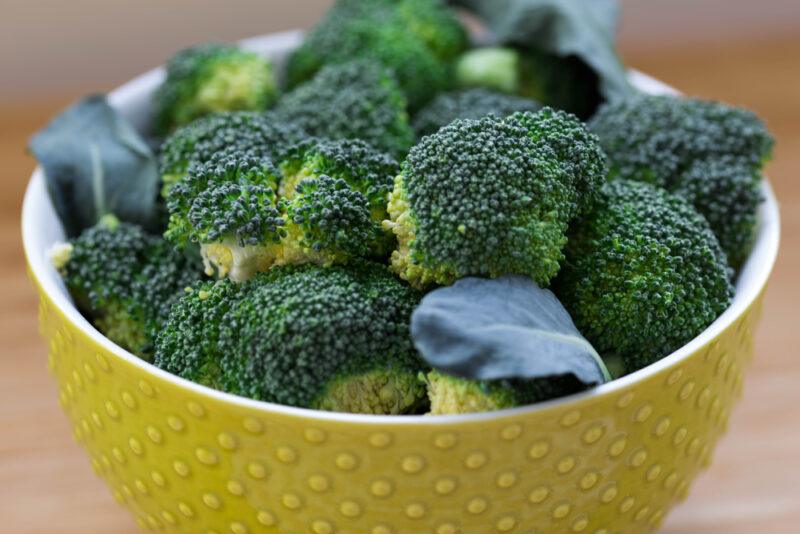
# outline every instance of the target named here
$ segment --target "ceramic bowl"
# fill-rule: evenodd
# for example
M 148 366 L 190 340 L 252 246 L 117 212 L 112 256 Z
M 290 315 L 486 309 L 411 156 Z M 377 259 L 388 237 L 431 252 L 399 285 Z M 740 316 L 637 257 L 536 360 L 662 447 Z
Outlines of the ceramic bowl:
M 39 169 L 32 176 L 23 207 L 23 236 L 30 274 L 39 292 L 41 332 L 48 345 L 48 365 L 58 384 L 61 403 L 73 427 L 74 437 L 87 451 L 94 471 L 106 482 L 118 502 L 129 509 L 142 528 L 162 532 L 328 534 L 578 533 L 598 534 L 647 532 L 661 524 L 669 510 L 686 495 L 695 476 L 710 463 L 715 444 L 724 432 L 752 353 L 753 331 L 758 320 L 763 293 L 778 250 L 779 212 L 769 184 L 765 181 L 757 243 L 738 280 L 736 297 L 730 308 L 700 336 L 654 365 L 585 393 L 527 407 L 475 415 L 390 417 L 327 413 L 254 401 L 222 393 L 165 373 L 113 344 L 80 315 L 47 257 L 48 248 L 65 237 L 45 190 Z M 164 76 L 156 69 L 111 92 L 109 101 L 141 128 L 152 92 Z M 297 32 L 246 40 L 245 46 L 279 59 L 301 40 Z M 639 73 L 630 75 L 638 88 L 650 92 L 667 92 L 671 89 Z

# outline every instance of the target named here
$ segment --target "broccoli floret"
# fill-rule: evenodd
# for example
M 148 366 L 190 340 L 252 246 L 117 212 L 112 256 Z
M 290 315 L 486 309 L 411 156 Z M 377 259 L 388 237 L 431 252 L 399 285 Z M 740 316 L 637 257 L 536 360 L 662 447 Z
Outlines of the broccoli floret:
M 413 125 L 418 137 L 422 137 L 433 133 L 457 119 L 478 119 L 491 115 L 503 118 L 516 112 L 529 111 L 534 112 L 541 108 L 540 104 L 532 100 L 507 94 L 480 88 L 476 88 L 441 94 L 437 97 L 414 117 Z
M 575 214 L 582 211 L 593 202 L 595 196 L 606 179 L 608 174 L 606 157 L 602 150 L 597 136 L 589 132 L 586 127 L 575 115 L 546 107 L 535 113 L 517 113 L 506 120 L 520 123 L 526 130 L 529 137 L 538 143 L 544 143 L 555 151 L 560 165 L 565 171 L 571 185 L 577 193 Z
M 604 161 L 595 141 L 565 115 L 556 115 L 549 109 L 537 114 L 523 113 L 504 119 L 489 117 L 478 120 L 459 120 L 426 137 L 411 150 L 391 194 L 388 209 L 391 219 L 384 224 L 398 236 L 398 248 L 392 253 L 392 269 L 418 288 L 434 283 L 447 285 L 458 278 L 470 275 L 494 277 L 509 273 L 528 275 L 541 285 L 546 285 L 558 271 L 569 221 L 581 211 L 585 200 L 604 179 Z M 574 149 L 566 150 L 571 141 Z
M 293 123 L 310 135 L 332 139 L 359 139 L 393 155 L 404 155 L 413 142 L 414 137 L 406 110 L 405 99 L 400 91 L 394 78 L 387 70 L 374 62 L 364 61 L 353 62 L 325 67 L 310 81 L 283 97 L 275 110 L 282 120 Z
M 63 277 L 65 284 L 79 307 L 102 333 L 114 342 L 145 359 L 150 359 L 155 334 L 159 331 L 172 303 L 179 297 L 182 290 L 201 278 L 202 274 L 193 261 L 160 238 L 147 234 L 138 226 L 120 222 L 112 216 L 106 216 L 97 226 L 88 229 L 62 249 L 57 266 Z
M 245 154 L 250 156 L 270 158 L 274 161 L 290 147 L 307 136 L 294 125 L 280 121 L 271 113 L 264 114 L 249 112 L 225 112 L 211 115 L 197 120 L 177 130 L 165 140 L 161 148 L 159 162 L 163 185 L 162 194 L 166 197 L 171 186 L 182 178 L 192 163 L 205 163 L 213 159 L 235 154 Z
M 230 45 L 211 43 L 196 46 L 182 51 L 171 58 L 167 64 L 167 78 L 154 95 L 155 125 L 157 132 L 164 134 L 199 117 L 214 112 L 243 110 L 262 111 L 277 99 L 277 88 L 272 65 L 268 60 L 255 54 Z
M 394 177 L 399 173 L 400 167 L 396 159 L 389 155 L 375 149 L 366 142 L 359 140 L 306 139 L 290 148 L 280 160 L 280 167 L 283 176 L 279 191 L 282 197 L 291 199 L 295 185 L 305 179 L 318 177 L 322 175 L 343 179 L 350 187 L 361 192 L 368 198 L 370 210 L 374 212 L 376 220 L 382 220 L 386 210 L 386 196 L 391 190 Z
M 676 178 L 672 190 L 693 204 L 695 208 L 709 223 L 732 267 L 737 270 L 747 257 L 755 240 L 757 223 L 757 210 L 763 199 L 761 188 L 762 173 L 747 162 L 735 157 L 725 156 L 695 162 Z
M 434 370 L 424 376 L 430 405 L 430 415 L 439 415 L 484 412 L 527 405 L 552 399 L 579 392 L 587 388 L 572 375 L 526 380 L 499 380 L 487 381 L 471 380 L 452 376 Z
M 283 241 L 283 251 L 280 263 L 315 263 L 326 265 L 345 262 L 352 257 L 364 257 L 370 255 L 370 244 L 378 242 L 383 235 L 381 225 L 373 220 L 366 197 L 358 191 L 353 189 L 342 179 L 324 175 L 313 179 L 304 179 L 297 185 L 291 200 L 282 201 L 281 207 L 285 212 L 287 237 Z
M 233 289 L 227 284 L 192 292 L 173 308 L 173 314 L 159 341 L 156 363 L 189 379 L 199 378 L 208 384 L 242 396 L 300 407 L 361 413 L 400 414 L 415 411 L 425 402 L 425 388 L 416 378 L 423 365 L 411 342 L 409 331 L 410 314 L 420 298 L 418 294 L 392 276 L 383 265 L 358 263 L 348 267 L 290 266 L 277 267 Z M 209 296 L 201 301 L 201 290 Z M 221 305 L 224 313 L 216 313 Z
M 170 220 L 166 236 L 180 246 L 190 243 L 199 243 L 208 273 L 243 281 L 276 265 L 314 263 L 327 266 L 361 257 L 385 258 L 394 245 L 393 234 L 382 229 L 382 221 L 387 217 L 386 200 L 398 168 L 397 162 L 363 142 L 346 140 L 335 141 L 307 139 L 286 150 L 279 173 L 268 159 L 239 154 L 217 156 L 205 163 L 192 165 L 187 175 L 169 190 L 168 205 Z
M 387 0 L 379 0 L 394 6 L 395 10 L 392 15 L 396 16 L 401 25 L 424 42 L 431 51 L 440 59 L 444 61 L 450 61 L 454 59 L 469 46 L 469 40 L 466 30 L 453 10 L 449 8 L 444 0 Z
M 167 206 L 170 214 L 169 226 L 164 236 L 181 247 L 189 243 L 199 243 L 208 275 L 217 274 L 239 281 L 249 278 L 253 273 L 264 270 L 273 264 L 280 253 L 280 239 L 286 233 L 283 227 L 285 223 L 277 207 L 278 172 L 269 159 L 238 155 L 214 157 L 209 162 L 191 165 L 187 175 L 170 189 Z
M 609 159 L 611 176 L 652 183 L 672 190 L 676 178 L 697 161 L 733 155 L 754 168 L 760 168 L 771 154 L 773 141 L 762 122 L 751 112 L 715 102 L 676 97 L 639 94 L 628 99 L 603 105 L 589 123 L 589 128 L 598 136 Z
M 217 347 L 221 325 L 224 317 L 236 302 L 244 286 L 226 279 L 214 282 L 210 281 L 201 281 L 186 289 L 183 295 L 173 303 L 159 334 L 156 338 L 154 364 L 171 373 L 194 382 L 214 388 L 224 390 L 224 376 L 220 368 Z
M 690 341 L 712 323 L 730 304 L 733 292 L 727 260 L 708 224 L 684 199 L 649 184 L 625 180 L 615 180 L 604 185 L 593 209 L 572 227 L 566 249 L 566 260 L 555 284 L 559 298 L 570 313 L 578 328 L 601 354 L 621 357 L 629 373 L 654 362 Z
M 351 191 L 350 198 L 359 202 L 359 210 L 367 210 L 374 228 L 369 230 L 369 241 L 363 243 L 368 249 L 368 254 L 380 258 L 386 256 L 394 246 L 393 234 L 382 230 L 380 223 L 388 217 L 386 209 L 387 198 L 393 187 L 394 178 L 399 172 L 399 163 L 392 157 L 376 150 L 361 140 L 339 140 L 309 139 L 295 145 L 281 161 L 281 169 L 283 176 L 278 194 L 284 199 L 292 200 L 298 183 L 325 175 L 335 179 L 343 180 Z M 362 221 L 358 223 L 366 230 L 368 221 Z
M 368 6 L 368 2 L 342 2 L 340 6 L 335 6 L 306 37 L 305 42 L 290 56 L 287 68 L 287 78 L 290 87 L 294 87 L 310 79 L 325 66 L 347 62 L 356 59 L 367 60 L 379 63 L 393 73 L 407 99 L 410 110 L 417 110 L 448 85 L 448 67 L 414 31 L 429 32 L 433 20 L 420 12 L 414 13 L 414 2 L 388 2 L 381 0 L 373 3 L 377 8 Z M 438 33 L 427 36 L 432 40 L 440 41 L 441 50 L 460 48 L 448 42 L 452 37 L 448 26 L 441 26 Z
M 518 49 L 511 47 L 487 47 L 468 51 L 460 57 L 455 67 L 457 84 L 461 87 L 482 87 L 519 95 L 574 114 L 583 119 L 590 117 L 601 102 L 601 97 L 597 89 L 598 85 L 597 74 L 581 60 L 574 56 L 561 57 L 544 51 L 532 49 Z

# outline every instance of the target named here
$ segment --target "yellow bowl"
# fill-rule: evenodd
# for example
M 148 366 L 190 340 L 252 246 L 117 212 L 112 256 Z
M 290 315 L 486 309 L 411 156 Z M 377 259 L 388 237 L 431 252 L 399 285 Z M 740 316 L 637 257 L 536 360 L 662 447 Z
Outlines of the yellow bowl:
M 132 512 L 143 529 L 166 532 L 363 534 L 451 533 L 646 532 L 658 526 L 675 503 L 686 496 L 693 478 L 707 465 L 742 388 L 743 374 L 752 355 L 752 334 L 760 313 L 762 294 L 777 253 L 779 234 L 778 208 L 767 182 L 757 244 L 739 279 L 735 303 L 705 333 L 659 363 L 586 393 L 529 407 L 477 415 L 430 417 L 387 417 L 324 413 L 253 401 L 222 393 L 179 379 L 141 361 L 104 338 L 75 309 L 45 252 L 63 236 L 38 169 L 31 181 L 23 207 L 23 236 L 30 273 L 39 291 L 41 331 L 49 347 L 48 364 L 58 383 L 61 403 L 72 424 L 75 438 L 88 451 L 94 471 L 107 482 L 115 498 Z M 163 73 L 154 70 L 113 92 L 110 101 L 133 120 L 141 122 L 148 100 Z M 292 33 L 251 40 L 246 45 L 279 58 L 299 40 Z M 666 87 L 637 73 L 632 75 L 635 84 L 650 92 L 667 91 Z

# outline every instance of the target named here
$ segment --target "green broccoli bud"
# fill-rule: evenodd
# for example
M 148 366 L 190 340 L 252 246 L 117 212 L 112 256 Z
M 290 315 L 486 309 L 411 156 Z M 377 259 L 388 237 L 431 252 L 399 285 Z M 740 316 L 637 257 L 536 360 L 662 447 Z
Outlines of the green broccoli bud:
M 647 182 L 671 189 L 677 177 L 698 161 L 730 156 L 740 159 L 746 164 L 758 170 L 771 155 L 773 140 L 762 122 L 751 112 L 715 102 L 676 97 L 639 94 L 632 98 L 603 105 L 589 123 L 589 127 L 598 137 L 610 160 L 610 176 Z
M 154 95 L 155 115 L 155 126 L 157 131 L 164 134 L 201 116 L 217 112 L 243 110 L 262 111 L 276 100 L 278 91 L 272 66 L 270 62 L 254 53 L 245 51 L 235 46 L 211 43 L 197 46 L 184 50 L 172 57 L 168 62 L 166 79 Z
M 281 168 L 283 176 L 279 189 L 279 195 L 285 199 L 292 199 L 297 184 L 304 180 L 317 178 L 323 175 L 343 180 L 349 188 L 363 196 L 375 228 L 369 232 L 371 241 L 367 245 L 369 255 L 379 258 L 386 256 L 394 246 L 393 235 L 380 229 L 381 222 L 388 217 L 386 209 L 387 198 L 393 187 L 394 178 L 399 172 L 399 165 L 395 159 L 374 149 L 365 142 L 358 140 L 341 140 L 335 141 L 316 139 L 309 139 L 298 144 L 282 159 Z
M 427 106 L 415 115 L 413 122 L 413 126 L 419 138 L 432 134 L 457 119 L 478 119 L 491 115 L 502 118 L 517 112 L 529 111 L 534 112 L 541 108 L 540 104 L 532 100 L 507 94 L 478 88 L 441 94 L 437 97 Z
M 690 202 L 700 214 L 704 216 L 716 236 L 732 267 L 737 270 L 745 261 L 755 240 L 757 224 L 757 210 L 763 199 L 761 188 L 761 172 L 737 157 L 724 156 L 717 159 L 700 160 L 694 163 L 676 178 L 672 191 Z
M 469 46 L 469 41 L 467 32 L 454 11 L 448 7 L 444 0 L 385 0 L 381 1 L 395 6 L 395 12 L 391 14 L 396 16 L 401 26 L 405 27 L 410 33 L 421 39 L 434 54 L 443 61 L 450 61 L 454 59 Z
M 588 131 L 586 127 L 575 115 L 546 107 L 535 113 L 517 113 L 507 120 L 519 122 L 527 131 L 530 138 L 539 143 L 544 143 L 555 151 L 560 164 L 570 179 L 570 183 L 577 193 L 575 214 L 579 213 L 592 203 L 597 193 L 607 177 L 607 161 L 596 135 Z
M 281 160 L 282 179 L 279 190 L 280 195 L 285 198 L 291 198 L 295 185 L 304 179 L 318 177 L 322 175 L 343 179 L 352 188 L 362 193 L 368 198 L 370 207 L 378 221 L 382 220 L 385 212 L 387 195 L 391 191 L 394 178 L 400 171 L 399 163 L 392 157 L 375 149 L 364 141 L 352 140 L 306 139 L 288 150 Z
M 219 333 L 223 318 L 235 303 L 242 291 L 243 286 L 226 279 L 214 282 L 206 281 L 198 282 L 187 288 L 178 300 L 174 302 L 161 329 L 156 338 L 154 365 L 175 375 L 212 388 L 225 390 L 225 378 L 219 365 L 218 350 Z
M 268 158 L 274 161 L 287 150 L 306 136 L 293 125 L 282 122 L 270 113 L 265 114 L 248 112 L 225 112 L 204 117 L 178 129 L 165 140 L 160 151 L 159 165 L 163 183 L 162 194 L 165 198 L 169 195 L 169 188 L 183 178 L 192 163 L 204 163 L 230 155 L 244 154 L 255 158 Z
M 528 49 L 524 50 L 507 47 L 487 47 L 468 51 L 461 56 L 456 64 L 455 71 L 456 83 L 462 88 L 481 87 L 519 95 L 540 102 L 544 105 L 567 111 L 584 119 L 591 116 L 601 101 L 597 88 L 598 82 L 596 74 L 581 60 L 574 56 L 562 57 L 539 50 Z
M 602 182 L 604 167 L 601 154 L 591 138 L 573 127 L 568 118 L 546 110 L 541 115 L 521 114 L 504 119 L 489 117 L 475 121 L 459 120 L 426 137 L 411 150 L 390 197 L 388 208 L 390 219 L 383 224 L 397 235 L 398 247 L 392 255 L 392 268 L 402 278 L 420 288 L 432 283 L 447 284 L 468 275 L 494 277 L 510 273 L 526 275 L 545 286 L 558 271 L 568 223 L 581 210 L 584 197 Z M 575 151 L 571 152 L 559 144 L 561 135 L 573 136 Z M 551 138 L 542 132 L 551 127 L 555 128 Z
M 503 380 L 483 381 L 466 379 L 445 374 L 435 370 L 422 377 L 426 385 L 431 408 L 430 415 L 443 415 L 485 412 L 527 405 L 557 398 L 584 390 L 587 387 L 571 375 L 525 380 Z
M 192 260 L 174 249 L 160 238 L 147 234 L 138 226 L 120 222 L 112 216 L 107 216 L 94 227 L 87 229 L 67 247 L 62 246 L 57 265 L 67 287 L 80 310 L 110 339 L 119 345 L 145 359 L 150 359 L 154 339 L 168 313 L 169 307 L 180 295 L 181 290 L 203 276 Z
M 165 236 L 180 246 L 198 242 L 209 275 L 229 276 L 236 281 L 243 281 L 276 265 L 311 263 L 326 265 L 345 263 L 357 257 L 385 258 L 394 245 L 392 234 L 381 227 L 386 215 L 386 199 L 398 167 L 397 162 L 361 141 L 340 140 L 334 141 L 308 138 L 284 150 L 280 173 L 268 159 L 250 156 L 246 153 L 227 155 L 223 153 L 205 163 L 194 163 L 187 175 L 170 189 L 168 201 L 170 220 Z
M 332 139 L 359 139 L 393 155 L 404 154 L 412 144 L 414 137 L 406 110 L 406 102 L 394 78 L 386 69 L 375 63 L 367 61 L 354 61 L 348 63 L 324 67 L 313 79 L 282 98 L 276 109 L 276 113 L 282 120 L 292 123 L 310 135 Z
M 708 224 L 684 199 L 648 184 L 626 180 L 615 180 L 604 185 L 593 209 L 572 227 L 566 251 L 567 258 L 555 284 L 559 298 L 570 313 L 578 328 L 601 354 L 622 357 L 627 371 L 632 372 L 669 354 L 701 333 L 729 306 L 733 293 L 726 257 Z
M 410 314 L 420 298 L 417 293 L 397 280 L 383 265 L 359 262 L 347 267 L 336 266 L 327 268 L 312 265 L 276 267 L 236 286 L 227 282 L 201 286 L 174 305 L 172 315 L 159 339 L 156 363 L 166 369 L 231 393 L 294 406 L 361 413 L 400 414 L 416 411 L 425 400 L 425 388 L 416 378 L 423 365 L 411 342 L 409 331 Z
M 316 72 L 326 65 L 341 63 L 355 59 L 367 59 L 380 63 L 394 73 L 408 100 L 411 110 L 418 110 L 449 82 L 446 63 L 467 46 L 466 33 L 457 18 L 442 2 L 428 0 L 339 1 L 308 34 L 304 42 L 290 57 L 287 68 L 289 86 L 294 87 L 312 78 Z
M 369 245 L 379 241 L 383 234 L 380 224 L 372 219 L 367 199 L 363 194 L 351 188 L 344 180 L 323 175 L 314 179 L 304 179 L 297 185 L 291 200 L 283 200 L 280 207 L 285 211 L 287 237 L 282 241 L 283 249 L 279 263 L 317 263 L 323 265 L 346 262 L 350 258 L 367 256 L 370 252 Z
M 212 275 L 216 271 L 221 276 L 230 276 L 233 280 L 242 281 L 272 265 L 280 252 L 279 245 L 281 237 L 285 234 L 284 221 L 277 207 L 276 191 L 278 182 L 278 172 L 268 159 L 238 155 L 215 158 L 206 163 L 193 165 L 186 176 L 170 189 L 167 207 L 171 215 L 165 237 L 182 247 L 191 242 L 200 245 L 207 274 Z

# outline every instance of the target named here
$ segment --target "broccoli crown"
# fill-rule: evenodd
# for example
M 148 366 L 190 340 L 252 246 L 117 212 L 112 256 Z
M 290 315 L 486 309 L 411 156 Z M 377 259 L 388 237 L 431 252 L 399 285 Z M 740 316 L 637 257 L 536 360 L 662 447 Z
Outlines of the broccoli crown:
M 440 59 L 446 61 L 452 60 L 468 47 L 469 41 L 466 30 L 453 10 L 449 8 L 444 0 L 383 0 L 383 2 L 395 6 L 395 14 L 400 24 L 424 42 L 431 51 Z
M 695 337 L 713 322 L 730 304 L 733 293 L 731 274 L 725 255 L 707 223 L 684 199 L 648 184 L 626 180 L 615 180 L 604 185 L 592 211 L 578 221 L 571 230 L 566 251 L 567 259 L 556 282 L 557 294 L 573 318 L 576 325 L 599 352 L 622 357 L 629 372 L 651 363 L 672 352 Z
M 381 154 L 362 141 L 308 139 L 286 150 L 280 173 L 267 158 L 250 156 L 246 154 L 219 155 L 204 163 L 193 163 L 185 177 L 170 189 L 168 196 L 170 219 L 166 237 L 180 246 L 199 242 L 208 275 L 217 274 L 242 281 L 275 265 L 310 263 L 325 265 L 345 263 L 356 257 L 385 257 L 393 245 L 392 234 L 381 227 L 386 214 L 386 198 L 398 165 L 391 157 Z
M 290 236 L 285 242 L 284 263 L 301 263 L 316 255 L 319 263 L 344 262 L 351 256 L 364 256 L 385 257 L 394 245 L 391 233 L 382 230 L 381 223 L 386 217 L 386 200 L 400 166 L 395 159 L 376 150 L 361 140 L 338 140 L 308 139 L 291 149 L 281 164 L 283 177 L 279 190 Z M 322 183 L 314 183 L 324 178 Z
M 172 309 L 171 317 L 159 339 L 156 363 L 166 369 L 235 394 L 301 407 L 372 413 L 400 414 L 416 409 L 425 396 L 424 386 L 415 378 L 423 366 L 411 342 L 409 330 L 410 315 L 419 298 L 418 294 L 392 276 L 384 266 L 364 262 L 347 267 L 291 266 L 277 267 L 237 286 L 227 282 L 202 285 L 186 295 Z
M 375 149 L 364 141 L 352 140 L 306 139 L 296 145 L 281 159 L 281 168 L 283 176 L 280 189 L 281 195 L 288 198 L 292 196 L 294 187 L 301 180 L 326 175 L 344 180 L 349 186 L 365 195 L 369 202 L 370 210 L 374 212 L 378 221 L 385 217 L 387 195 L 392 189 L 394 177 L 399 173 L 400 168 L 396 158 Z
M 359 139 L 369 143 L 376 148 L 394 155 L 404 154 L 412 144 L 414 135 L 409 123 L 405 100 L 394 78 L 386 69 L 375 63 L 367 61 L 354 61 L 347 63 L 325 67 L 310 81 L 284 96 L 276 108 L 276 113 L 287 122 L 292 122 L 310 135 L 334 139 Z
M 223 318 L 237 300 L 243 286 L 226 279 L 215 281 L 199 281 L 187 288 L 183 294 L 172 304 L 155 342 L 155 354 L 153 363 L 160 368 L 181 377 L 213 388 L 224 389 L 224 376 L 221 371 L 217 350 L 220 328 Z
M 545 143 L 555 151 L 561 165 L 564 169 L 578 195 L 576 199 L 578 203 L 576 214 L 592 203 L 597 192 L 606 180 L 607 174 L 607 160 L 597 137 L 588 131 L 585 125 L 574 114 L 545 107 L 537 113 L 516 113 L 509 120 L 518 122 L 525 127 L 530 137 L 536 141 Z
M 757 208 L 763 200 L 760 184 L 762 177 L 760 171 L 739 158 L 730 156 L 696 161 L 676 178 L 672 191 L 692 203 L 697 211 L 705 217 L 734 269 L 738 269 L 747 257 L 755 239 L 757 223 Z
M 322 263 L 344 262 L 349 257 L 367 256 L 370 252 L 370 244 L 379 240 L 383 233 L 380 224 L 372 219 L 368 201 L 362 193 L 351 188 L 344 180 L 323 175 L 317 178 L 303 180 L 297 185 L 292 199 L 283 201 L 282 206 L 286 214 L 288 239 L 284 241 L 284 261 L 291 264 L 296 249 L 302 259 L 319 255 Z
M 414 116 L 413 126 L 419 138 L 433 133 L 457 119 L 478 119 L 491 115 L 502 118 L 517 112 L 529 111 L 535 112 L 542 106 L 536 102 L 525 98 L 480 88 L 476 88 L 441 94 Z
M 244 154 L 254 157 L 270 158 L 274 161 L 286 150 L 306 136 L 296 126 L 277 120 L 272 113 L 265 114 L 249 112 L 224 112 L 201 118 L 177 130 L 167 138 L 161 147 L 159 165 L 164 185 L 163 194 L 167 196 L 169 188 L 183 177 L 192 163 L 203 163 L 229 155 Z
M 118 221 L 112 217 L 106 217 L 97 225 L 84 231 L 79 237 L 71 242 L 68 254 L 60 266 L 65 284 L 78 305 L 107 337 L 128 350 L 145 358 L 150 356 L 153 340 L 168 312 L 170 306 L 180 295 L 181 290 L 201 278 L 201 272 L 185 255 L 176 251 L 162 239 L 145 233 L 140 227 Z
M 170 189 L 167 206 L 170 213 L 170 221 L 165 237 L 180 245 L 188 243 L 213 243 L 231 240 L 242 246 L 278 242 L 283 221 L 276 207 L 276 192 L 278 181 L 278 172 L 269 159 L 237 154 L 214 157 L 209 162 L 193 164 L 185 177 Z
M 224 111 L 249 110 L 258 111 L 266 109 L 277 97 L 277 88 L 271 62 L 255 54 L 230 45 L 210 43 L 183 50 L 171 58 L 167 64 L 167 78 L 154 95 L 156 130 L 163 134 L 206 114 Z
M 410 110 L 419 109 L 448 84 L 447 66 L 414 30 L 426 33 L 429 40 L 437 42 L 438 51 L 449 53 L 462 46 L 454 41 L 448 25 L 439 27 L 437 33 L 431 24 L 434 20 L 422 11 L 414 12 L 416 2 L 390 2 L 379 0 L 369 7 L 370 2 L 341 2 L 330 11 L 315 28 L 310 31 L 303 43 L 291 56 L 287 68 L 288 86 L 293 87 L 310 79 L 321 69 L 328 65 L 347 62 L 355 58 L 380 63 L 394 74 L 407 99 Z
M 591 116 L 601 101 L 599 92 L 597 74 L 581 60 L 574 56 L 561 57 L 541 50 L 531 49 L 518 49 L 511 47 L 486 47 L 467 51 L 459 59 L 455 67 L 457 84 L 461 87 L 483 87 L 514 94 L 540 102 L 544 105 L 567 111 L 585 119 Z
M 751 112 L 715 102 L 669 96 L 659 96 L 640 94 L 628 99 L 603 105 L 589 123 L 590 130 L 597 134 L 610 161 L 610 176 L 647 182 L 671 189 L 675 178 L 685 171 L 696 161 L 725 156 L 735 156 L 754 168 L 760 168 L 771 153 L 773 141 L 762 122 Z
M 447 375 L 435 370 L 424 376 L 430 403 L 430 415 L 439 415 L 460 414 L 491 411 L 536 403 L 579 392 L 587 388 L 581 382 L 571 375 L 525 380 L 501 380 L 485 381 L 473 380 Z
M 549 121 L 562 127 L 565 121 L 552 120 L 552 112 L 546 110 L 540 119 L 528 114 L 502 119 L 489 117 L 478 120 L 459 120 L 426 137 L 411 150 L 391 195 L 388 209 L 391 219 L 384 224 L 398 236 L 398 247 L 392 255 L 392 268 L 403 278 L 420 287 L 433 283 L 446 284 L 457 278 L 470 275 L 494 277 L 509 273 L 528 275 L 541 285 L 546 285 L 558 271 L 566 238 L 567 224 L 581 208 L 579 183 L 600 184 L 599 176 L 583 180 L 573 172 L 602 167 L 596 159 L 584 165 L 559 157 L 559 153 L 572 154 L 535 129 L 536 124 L 544 127 Z M 578 144 L 582 139 L 567 127 L 552 135 L 559 141 L 563 135 L 572 136 Z M 597 155 L 588 145 L 580 149 L 590 157 Z

